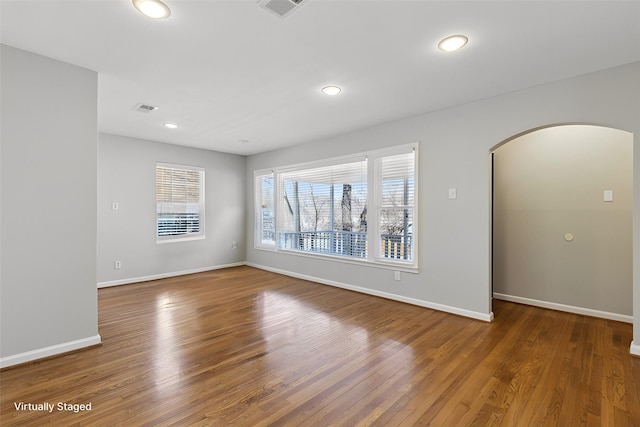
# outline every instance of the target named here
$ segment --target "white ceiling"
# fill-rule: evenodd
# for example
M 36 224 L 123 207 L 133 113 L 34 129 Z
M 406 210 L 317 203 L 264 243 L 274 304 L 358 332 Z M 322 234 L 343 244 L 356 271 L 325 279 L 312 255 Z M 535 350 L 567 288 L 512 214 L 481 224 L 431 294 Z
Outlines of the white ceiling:
M 130 0 L 0 1 L 1 42 L 99 72 L 98 124 L 103 132 L 239 154 L 251 154 L 329 137 L 391 120 L 432 111 L 640 60 L 640 1 L 530 1 L 443 1 L 310 0 L 284 20 L 259 7 L 256 0 L 164 0 L 173 10 L 169 20 L 151 20 L 134 9 Z M 440 52 L 435 45 L 442 37 L 453 34 L 465 34 L 471 40 L 465 49 L 451 55 Z M 338 84 L 344 91 L 334 98 L 319 92 L 326 84 Z M 131 110 L 139 102 L 161 107 L 147 115 Z M 170 131 L 161 124 L 174 121 L 181 127 Z

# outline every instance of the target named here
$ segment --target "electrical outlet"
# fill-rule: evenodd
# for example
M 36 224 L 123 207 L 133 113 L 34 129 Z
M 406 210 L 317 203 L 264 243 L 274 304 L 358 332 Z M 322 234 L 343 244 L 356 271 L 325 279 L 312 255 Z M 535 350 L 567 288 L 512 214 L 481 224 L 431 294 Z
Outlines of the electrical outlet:
M 119 209 L 119 205 L 118 202 L 112 202 L 112 210 L 117 210 Z
M 114 269 L 121 269 L 121 262 L 120 260 L 116 260 L 114 263 Z
M 231 246 L 232 249 L 237 249 L 237 243 L 236 241 L 232 241 Z
M 394 277 L 395 281 L 400 281 L 401 279 L 401 272 L 399 271 L 395 271 L 394 273 Z

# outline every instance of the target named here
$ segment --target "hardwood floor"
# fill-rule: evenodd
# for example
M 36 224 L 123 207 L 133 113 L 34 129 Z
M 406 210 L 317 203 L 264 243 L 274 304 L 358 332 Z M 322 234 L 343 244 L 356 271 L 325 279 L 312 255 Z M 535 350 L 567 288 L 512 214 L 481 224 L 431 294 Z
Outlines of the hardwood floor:
M 405 426 L 422 425 L 445 426 L 640 426 L 640 358 L 630 357 L 631 325 L 498 301 L 494 302 L 495 322 L 487 323 L 266 272 L 247 266 L 99 290 L 99 328 L 103 346 L 0 371 L 1 425 L 182 426 L 228 425 L 249 426 Z M 56 407 L 53 413 L 15 410 L 19 402 L 34 404 L 48 402 Z M 91 411 L 58 411 L 57 403 L 91 404 Z

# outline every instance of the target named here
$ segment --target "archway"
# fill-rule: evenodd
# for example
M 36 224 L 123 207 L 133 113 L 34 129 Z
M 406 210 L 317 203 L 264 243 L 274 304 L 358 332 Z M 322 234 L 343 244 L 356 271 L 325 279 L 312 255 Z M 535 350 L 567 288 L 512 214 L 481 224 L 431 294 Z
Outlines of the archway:
M 633 137 L 631 133 L 606 127 L 587 125 L 558 125 L 530 131 L 503 142 L 492 150 L 493 169 L 492 176 L 492 285 L 494 298 L 628 322 L 632 322 L 633 279 L 632 238 Z

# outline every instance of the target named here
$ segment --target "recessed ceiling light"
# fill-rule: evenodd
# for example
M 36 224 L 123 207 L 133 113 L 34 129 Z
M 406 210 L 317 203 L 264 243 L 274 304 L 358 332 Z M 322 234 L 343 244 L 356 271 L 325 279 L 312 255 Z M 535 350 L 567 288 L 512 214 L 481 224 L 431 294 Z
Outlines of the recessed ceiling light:
M 240 139 L 242 140 L 238 140 L 238 143 L 245 144 L 251 143 L 249 142 L 251 141 L 244 139 Z
M 175 129 L 179 126 L 173 123 L 164 123 L 163 125 L 167 128 L 171 129 Z
M 341 92 L 341 88 L 337 86 L 327 86 L 322 88 L 322 92 L 327 95 L 334 96 L 340 93 Z
M 456 51 L 460 49 L 465 46 L 468 42 L 468 38 L 463 35 L 454 35 L 445 38 L 438 43 L 438 48 L 443 51 L 447 52 L 451 52 Z
M 171 11 L 166 4 L 159 0 L 132 0 L 134 7 L 146 16 L 157 19 L 162 19 L 167 18 L 171 15 Z

